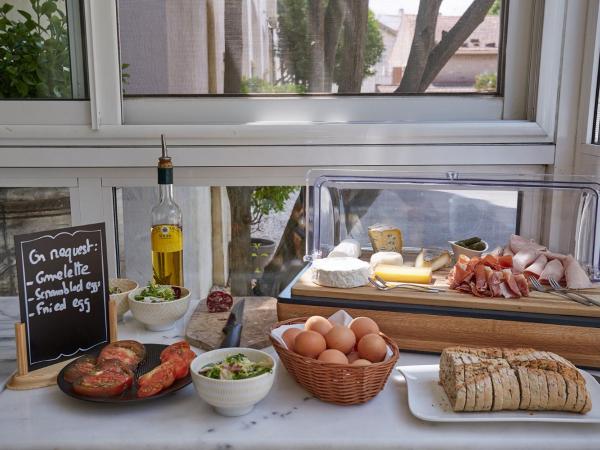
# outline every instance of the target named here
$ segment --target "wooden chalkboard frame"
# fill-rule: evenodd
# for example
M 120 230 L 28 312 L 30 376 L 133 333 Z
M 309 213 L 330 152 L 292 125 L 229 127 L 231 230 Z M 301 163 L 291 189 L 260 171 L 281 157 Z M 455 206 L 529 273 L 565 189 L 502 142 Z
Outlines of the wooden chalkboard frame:
M 109 294 L 105 227 L 105 223 L 97 223 L 28 234 L 15 236 L 15 249 L 17 264 L 17 271 L 19 286 L 19 298 L 21 313 L 21 320 L 24 327 L 24 332 L 22 338 L 24 337 L 26 358 L 27 372 L 31 372 L 69 360 L 111 341 L 111 329 L 109 309 Z M 105 320 L 99 341 L 90 346 L 83 348 L 79 344 L 77 350 L 68 354 L 61 353 L 54 358 L 38 361 L 32 359 L 29 321 L 27 291 L 23 250 L 23 244 L 42 239 L 54 239 L 65 234 L 73 236 L 82 233 L 95 233 L 100 245 L 101 274 L 102 282 L 101 288 L 102 292 L 102 310 L 99 315 Z M 21 365 L 25 362 L 21 360 Z

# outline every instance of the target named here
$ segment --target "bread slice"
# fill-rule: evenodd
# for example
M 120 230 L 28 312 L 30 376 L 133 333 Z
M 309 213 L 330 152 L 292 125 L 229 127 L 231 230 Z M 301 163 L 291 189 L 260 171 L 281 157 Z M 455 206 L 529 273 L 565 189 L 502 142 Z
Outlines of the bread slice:
M 487 370 L 482 370 L 483 388 L 483 402 L 481 411 L 491 411 L 493 403 L 493 390 L 492 381 L 490 376 Z
M 499 411 L 503 409 L 504 399 L 504 390 L 501 376 L 499 370 L 489 369 L 491 381 L 492 381 L 493 395 L 493 400 L 492 411 Z
M 574 410 L 577 412 L 580 412 L 584 410 L 587 401 L 588 395 L 585 383 L 578 380 L 576 380 L 577 388 L 577 398 Z
M 520 400 L 519 409 L 527 410 L 529 407 L 531 399 L 531 392 L 529 382 L 528 370 L 524 367 L 517 367 L 516 372 L 520 387 L 520 394 L 521 392 Z
M 464 364 L 464 381 L 466 389 L 465 406 L 463 411 L 471 412 L 475 410 L 476 398 L 476 384 L 474 378 L 472 367 L 472 361 L 470 356 L 466 354 L 461 354 L 461 358 Z
M 570 377 L 563 376 L 566 386 L 566 393 L 567 397 L 564 406 L 564 410 L 566 411 L 579 412 L 576 408 L 577 399 L 578 393 L 578 384 L 575 380 Z
M 557 410 L 559 406 L 558 389 L 558 382 L 556 378 L 558 374 L 556 372 L 549 370 L 544 370 L 542 371 L 546 379 L 548 390 L 548 402 L 545 409 L 550 410 Z
M 535 371 L 538 377 L 540 393 L 540 405 L 539 410 L 547 410 L 549 401 L 549 393 L 547 380 L 543 370 L 537 369 L 529 369 Z
M 452 407 L 455 412 L 464 411 L 466 400 L 466 389 L 464 375 L 464 363 L 459 353 L 446 348 L 442 353 L 440 360 L 440 382 L 446 393 L 450 401 Z
M 527 410 L 540 410 L 540 389 L 538 375 L 531 369 L 523 368 L 528 377 L 529 381 L 530 395 L 530 403 Z
M 592 403 L 591 398 L 589 394 L 586 389 L 586 398 L 584 406 L 579 412 L 582 414 L 584 414 L 588 412 L 592 409 Z
M 558 383 L 558 399 L 557 410 L 564 410 L 567 398 L 566 383 L 564 377 L 559 373 L 555 371 L 555 377 Z
M 511 397 L 511 401 L 508 405 L 504 405 L 504 408 L 510 410 L 515 410 L 519 409 L 520 401 L 521 396 L 519 383 L 515 373 L 514 369 L 510 368 L 505 368 L 507 369 L 502 369 L 506 372 L 506 377 L 508 380 L 509 389 Z

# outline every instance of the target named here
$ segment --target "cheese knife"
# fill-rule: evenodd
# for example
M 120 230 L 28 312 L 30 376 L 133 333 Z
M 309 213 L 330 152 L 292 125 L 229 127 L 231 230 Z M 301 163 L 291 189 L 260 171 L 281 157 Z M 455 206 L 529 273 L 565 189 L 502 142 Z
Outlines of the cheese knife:
M 225 336 L 219 348 L 239 347 L 241 339 L 245 299 L 242 299 L 234 305 L 228 318 L 225 327 L 222 329 Z

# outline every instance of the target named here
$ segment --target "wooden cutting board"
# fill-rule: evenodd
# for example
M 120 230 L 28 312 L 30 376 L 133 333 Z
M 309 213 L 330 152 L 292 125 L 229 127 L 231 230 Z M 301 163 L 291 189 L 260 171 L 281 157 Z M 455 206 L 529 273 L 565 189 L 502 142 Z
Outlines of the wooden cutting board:
M 299 279 L 291 290 L 293 296 L 329 298 L 349 300 L 360 300 L 447 307 L 535 313 L 595 317 L 600 317 L 600 307 L 590 307 L 550 294 L 537 292 L 532 290 L 529 297 L 514 299 L 479 297 L 470 294 L 448 289 L 446 279 L 449 269 L 441 270 L 434 273 L 433 284 L 445 290 L 441 293 L 425 293 L 399 289 L 387 291 L 380 291 L 370 285 L 349 289 L 334 288 L 319 286 L 312 282 L 310 268 Z M 596 285 L 593 289 L 585 290 L 585 293 L 600 299 L 600 287 Z
M 234 304 L 245 298 L 242 335 L 240 346 L 261 349 L 271 345 L 268 336 L 272 325 L 277 322 L 276 299 L 271 297 L 234 297 Z M 212 350 L 219 347 L 224 337 L 223 329 L 229 316 L 230 312 L 216 313 L 210 313 L 206 306 L 205 300 L 202 300 L 193 313 L 186 328 L 185 337 L 190 344 L 205 350 Z

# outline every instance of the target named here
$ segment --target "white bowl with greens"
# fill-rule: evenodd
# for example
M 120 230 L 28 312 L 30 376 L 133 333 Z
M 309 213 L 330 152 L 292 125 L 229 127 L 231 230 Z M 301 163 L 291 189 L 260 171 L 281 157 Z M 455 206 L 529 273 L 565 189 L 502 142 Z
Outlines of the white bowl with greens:
M 139 286 L 138 283 L 132 280 L 124 278 L 111 278 L 109 281 L 109 288 L 110 298 L 115 300 L 117 311 L 117 316 L 118 320 L 122 319 L 124 314 L 129 310 L 128 294 Z
M 135 319 L 141 322 L 151 331 L 164 331 L 173 328 L 177 320 L 183 317 L 187 311 L 190 303 L 190 291 L 184 287 L 151 284 L 131 291 L 128 296 L 129 307 Z
M 201 354 L 192 361 L 190 370 L 195 388 L 200 398 L 215 408 L 219 414 L 227 416 L 240 416 L 249 413 L 255 405 L 266 397 L 274 382 L 276 367 L 274 358 L 267 353 L 259 350 L 248 348 L 225 348 L 211 351 Z

